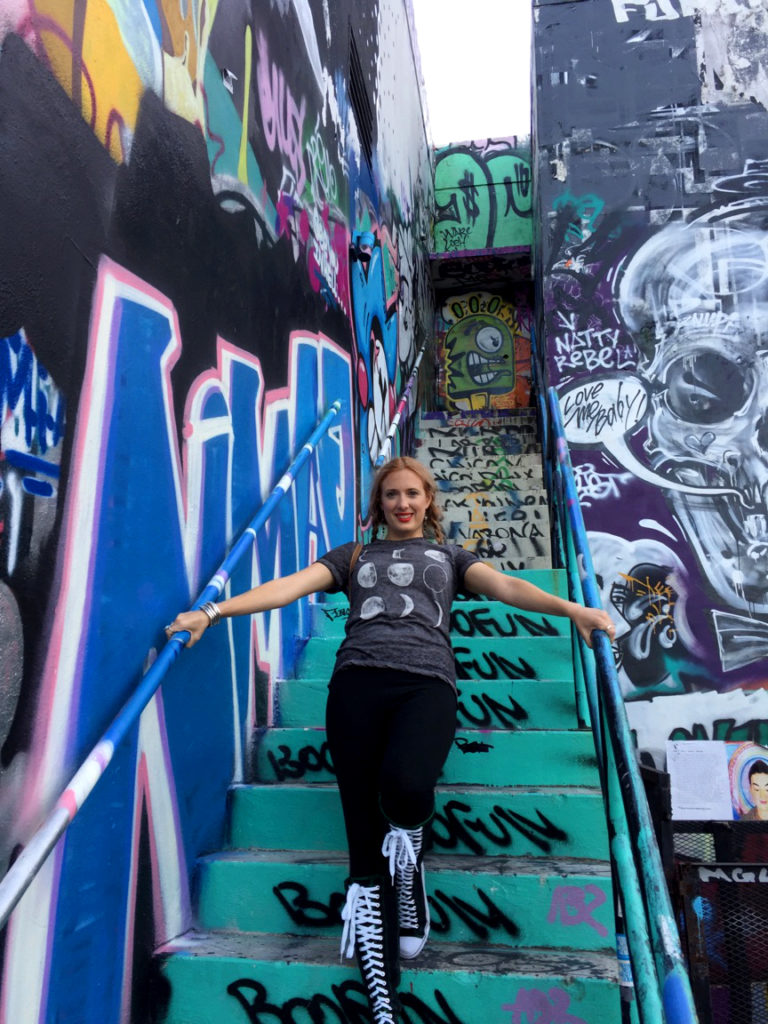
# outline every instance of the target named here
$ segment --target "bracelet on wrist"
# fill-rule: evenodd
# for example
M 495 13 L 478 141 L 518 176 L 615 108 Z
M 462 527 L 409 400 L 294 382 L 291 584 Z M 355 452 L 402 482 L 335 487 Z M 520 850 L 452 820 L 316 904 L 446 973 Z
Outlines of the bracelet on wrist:
M 215 626 L 221 621 L 221 612 L 217 604 L 210 602 L 206 602 L 199 608 L 208 618 L 209 622 L 209 626 Z

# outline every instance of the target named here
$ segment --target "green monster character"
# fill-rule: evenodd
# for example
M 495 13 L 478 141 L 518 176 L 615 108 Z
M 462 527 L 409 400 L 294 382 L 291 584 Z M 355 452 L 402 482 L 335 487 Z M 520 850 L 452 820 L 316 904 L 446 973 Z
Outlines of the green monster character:
M 451 328 L 446 337 L 447 362 L 446 395 L 449 401 L 484 394 L 497 395 L 513 391 L 515 387 L 515 348 L 513 335 L 504 321 L 492 315 L 477 313 L 463 318 Z

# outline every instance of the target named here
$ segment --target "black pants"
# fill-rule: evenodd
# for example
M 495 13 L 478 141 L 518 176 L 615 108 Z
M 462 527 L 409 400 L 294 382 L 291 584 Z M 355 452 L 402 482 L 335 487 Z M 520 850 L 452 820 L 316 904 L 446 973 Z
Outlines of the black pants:
M 447 682 L 431 677 L 378 668 L 351 667 L 334 674 L 330 683 L 326 714 L 327 739 L 340 790 L 349 850 L 350 876 L 357 879 L 383 874 L 381 845 L 389 823 L 411 830 L 427 823 L 434 812 L 434 788 L 451 745 L 456 727 L 456 694 Z

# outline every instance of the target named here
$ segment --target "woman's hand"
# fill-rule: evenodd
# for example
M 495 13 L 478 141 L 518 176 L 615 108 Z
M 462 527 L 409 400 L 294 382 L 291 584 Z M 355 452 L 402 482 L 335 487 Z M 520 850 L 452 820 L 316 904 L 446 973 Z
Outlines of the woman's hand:
M 592 648 L 592 631 L 597 629 L 606 631 L 610 640 L 613 641 L 615 633 L 615 628 L 609 615 L 601 609 L 596 609 L 574 604 L 570 617 L 588 647 Z
M 210 621 L 204 611 L 197 610 L 180 613 L 165 629 L 166 637 L 170 640 L 174 634 L 184 631 L 190 632 L 190 639 L 185 646 L 191 647 L 198 642 L 209 625 Z

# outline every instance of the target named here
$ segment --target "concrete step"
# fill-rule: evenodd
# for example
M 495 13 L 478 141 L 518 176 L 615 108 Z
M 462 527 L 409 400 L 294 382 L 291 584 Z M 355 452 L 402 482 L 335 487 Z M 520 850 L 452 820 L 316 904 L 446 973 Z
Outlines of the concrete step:
M 436 813 L 432 823 L 433 853 L 460 854 L 605 859 L 608 843 L 602 794 L 596 787 L 528 787 L 518 786 L 489 789 L 469 786 L 447 787 L 440 784 L 436 796 Z M 230 824 L 229 849 L 304 850 L 308 848 L 335 851 L 346 847 L 341 808 L 336 784 L 298 782 L 292 784 L 238 785 L 230 790 Z M 535 756 L 542 760 L 541 748 Z
M 553 785 L 565 779 L 571 786 L 593 786 L 599 784 L 592 731 L 566 730 L 492 730 L 459 729 L 440 776 L 441 784 L 449 786 L 474 785 L 493 787 Z M 336 778 L 323 727 L 271 727 L 258 733 L 254 742 L 255 780 L 263 784 L 317 781 L 330 782 Z
M 569 729 L 578 727 L 574 698 L 574 686 L 571 680 L 541 682 L 537 680 L 463 681 L 458 688 L 458 704 L 457 729 Z M 324 721 L 328 684 L 328 679 L 302 679 L 280 680 L 277 685 L 277 723 L 284 727 L 304 727 L 321 726 Z
M 357 968 L 352 961 L 339 962 L 339 938 L 191 932 L 159 948 L 159 965 L 168 990 L 168 1006 L 163 1024 L 271 1024 L 278 1021 L 326 1024 L 360 1024 L 371 1019 Z M 418 960 L 403 965 L 400 996 L 409 1024 L 507 1024 L 511 1021 L 567 1021 L 576 1024 L 616 1024 L 621 1018 L 615 953 L 516 949 L 512 947 L 430 942 Z
M 453 428 L 459 433 L 469 429 L 479 429 L 489 432 L 499 427 L 527 423 L 538 423 L 537 410 L 533 408 L 503 410 L 488 410 L 456 413 L 436 412 L 421 413 L 418 421 L 419 429 L 435 426 L 443 426 Z
M 491 444 L 486 440 L 481 441 L 482 435 L 478 434 L 473 437 L 458 439 L 454 437 L 443 438 L 439 436 L 427 435 L 424 439 L 417 441 L 414 454 L 416 458 L 424 464 L 430 466 L 435 462 L 442 462 L 446 460 L 461 460 L 466 461 L 474 457 L 491 457 L 500 458 L 506 455 L 533 454 L 541 454 L 541 444 L 536 434 L 496 435 L 497 444 Z
M 463 638 L 453 645 L 455 654 L 458 679 L 526 679 L 555 680 L 572 678 L 572 649 L 570 636 L 549 637 L 522 636 L 498 638 L 490 647 L 485 639 L 472 637 Z M 336 651 L 340 642 L 337 637 L 311 637 L 300 655 L 292 678 L 330 678 L 334 666 Z
M 431 921 L 430 941 L 500 943 L 514 947 L 543 947 L 587 950 L 610 949 L 614 942 L 614 912 L 609 865 L 604 862 L 521 858 L 469 858 L 426 855 L 425 862 Z M 198 925 L 206 931 L 219 930 L 315 935 L 339 934 L 348 862 L 346 853 L 232 851 L 200 859 Z
M 541 459 L 535 455 L 512 456 L 512 460 L 533 460 L 523 464 L 514 465 L 509 461 L 503 465 L 486 468 L 476 468 L 472 466 L 441 468 L 433 472 L 439 492 L 465 492 L 502 491 L 522 494 L 532 489 L 541 491 L 544 487 Z
M 478 448 L 488 454 L 515 453 L 519 452 L 519 444 L 540 443 L 539 432 L 533 427 L 528 425 L 490 433 L 477 429 L 468 430 L 458 434 L 452 429 L 443 427 L 429 428 L 417 436 L 415 442 L 416 450 L 435 448 L 444 454 L 448 452 L 459 456 L 469 449 Z

